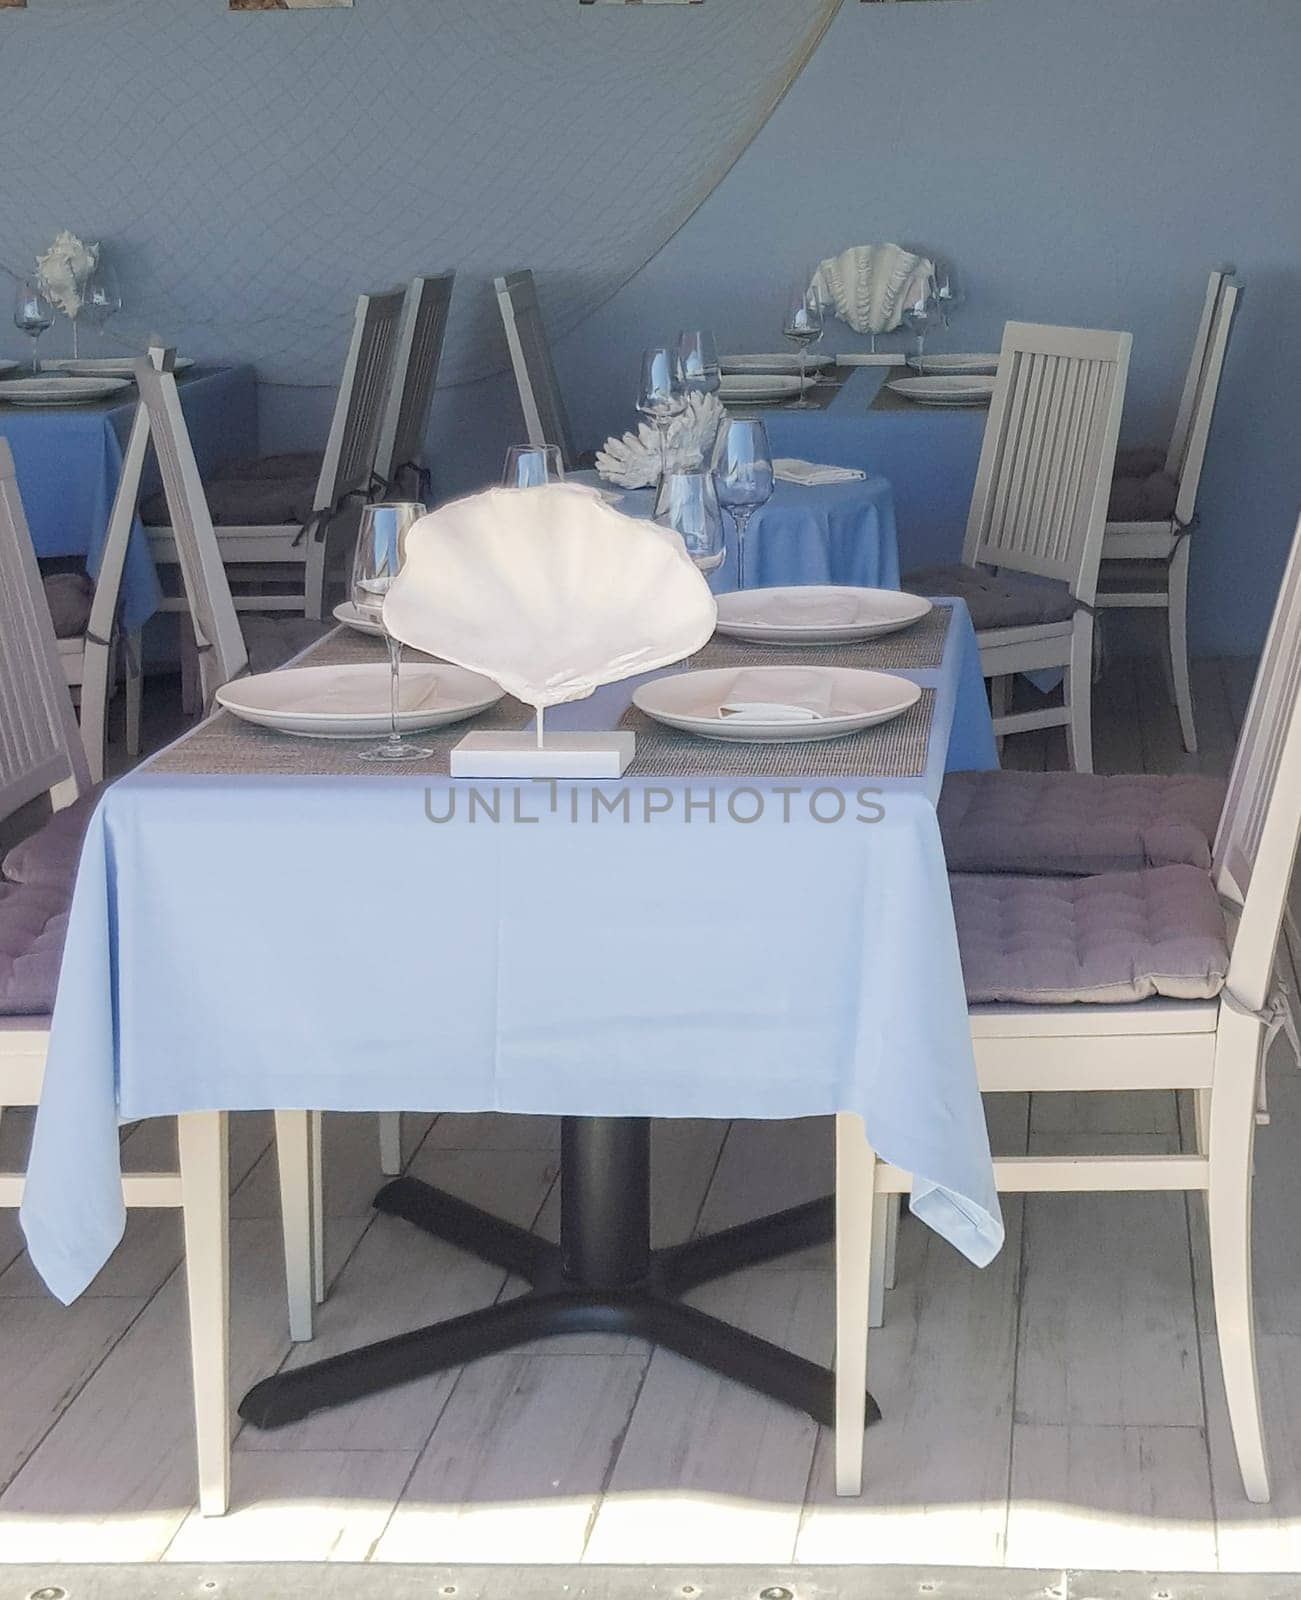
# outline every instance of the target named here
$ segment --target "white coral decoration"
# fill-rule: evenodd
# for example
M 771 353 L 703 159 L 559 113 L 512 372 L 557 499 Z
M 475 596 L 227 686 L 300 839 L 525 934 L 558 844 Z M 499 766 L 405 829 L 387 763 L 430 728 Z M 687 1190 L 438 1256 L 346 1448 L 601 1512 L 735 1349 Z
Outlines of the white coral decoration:
M 819 264 L 812 285 L 824 302 L 832 306 L 837 316 L 860 334 L 880 334 L 898 329 L 905 308 L 915 296 L 934 276 L 934 262 L 890 243 L 853 247 Z
M 37 258 L 38 277 L 43 291 L 54 306 L 73 320 L 77 318 L 83 303 L 85 285 L 98 264 L 100 247 L 98 243 L 86 244 L 69 230 L 62 230 L 48 250 Z
M 728 416 L 717 394 L 691 394 L 685 411 L 670 422 L 667 434 L 667 467 L 670 472 L 697 470 L 711 458 L 717 436 Z M 610 438 L 596 457 L 596 468 L 603 479 L 629 489 L 653 486 L 659 482 L 661 471 L 660 433 L 652 423 L 643 423 L 637 432 Z

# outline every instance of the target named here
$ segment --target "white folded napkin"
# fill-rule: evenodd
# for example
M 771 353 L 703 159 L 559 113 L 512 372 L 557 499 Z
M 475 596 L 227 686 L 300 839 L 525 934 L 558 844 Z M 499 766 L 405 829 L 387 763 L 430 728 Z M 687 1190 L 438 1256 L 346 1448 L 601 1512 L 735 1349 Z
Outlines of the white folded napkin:
M 778 458 L 773 461 L 774 474 L 777 479 L 805 486 L 818 486 L 866 479 L 867 473 L 861 470 L 809 462 L 798 458 Z
M 832 681 L 828 675 L 808 670 L 792 669 L 780 672 L 738 672 L 719 707 L 719 720 L 759 723 L 811 722 L 824 719 L 832 714 Z

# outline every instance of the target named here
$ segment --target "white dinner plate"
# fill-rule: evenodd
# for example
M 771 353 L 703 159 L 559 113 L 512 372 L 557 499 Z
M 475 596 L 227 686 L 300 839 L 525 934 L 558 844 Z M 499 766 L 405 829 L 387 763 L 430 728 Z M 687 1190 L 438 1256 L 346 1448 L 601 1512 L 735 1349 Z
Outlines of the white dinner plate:
M 42 371 L 70 376 L 93 377 L 119 377 L 129 380 L 134 378 L 135 358 L 128 357 L 78 359 L 64 358 L 42 362 Z M 194 358 L 176 357 L 173 370 L 180 374 L 194 366 Z
M 799 355 L 789 352 L 776 353 L 740 354 L 722 357 L 720 361 L 721 372 L 725 375 L 752 374 L 799 374 Z M 835 364 L 835 356 L 825 355 L 809 355 L 806 360 L 806 370 L 821 370 Z
M 71 405 L 82 404 L 112 396 L 129 387 L 128 380 L 117 378 L 42 377 L 0 381 L 0 400 L 19 405 Z
M 797 396 L 801 393 L 801 383 L 797 374 L 791 376 L 754 373 L 724 375 L 721 380 L 720 397 L 725 403 L 766 402 Z M 811 386 L 813 379 L 807 379 L 805 387 Z
M 922 376 L 892 380 L 886 386 L 893 392 L 915 403 L 926 405 L 974 405 L 986 403 L 993 395 L 995 379 L 989 376 L 948 376 Z
M 838 737 L 893 719 L 910 709 L 922 695 L 918 685 L 888 673 L 847 668 L 774 666 L 690 671 L 657 679 L 636 689 L 632 702 L 649 718 L 705 738 L 734 742 L 789 743 L 818 741 Z M 720 708 L 730 701 L 789 703 L 794 697 L 825 700 L 829 709 L 815 720 L 802 721 L 745 719 L 724 716 Z
M 910 359 L 909 365 L 924 375 L 991 375 L 996 373 L 999 359 L 998 354 L 985 352 L 968 354 L 936 354 Z
M 873 588 L 826 585 L 812 585 L 739 590 L 717 596 L 718 633 L 744 640 L 781 645 L 848 642 L 882 636 L 910 626 L 929 614 L 933 602 L 920 596 Z
M 383 627 L 368 617 L 357 608 L 353 602 L 347 601 L 336 606 L 332 612 L 338 622 L 363 634 L 383 638 Z
M 217 702 L 240 719 L 297 736 L 344 739 L 382 735 L 389 731 L 390 670 L 387 663 L 285 669 L 236 680 L 217 690 Z M 400 676 L 399 731 L 416 732 L 464 720 L 490 707 L 503 697 L 502 689 L 487 678 L 451 664 L 405 663 Z

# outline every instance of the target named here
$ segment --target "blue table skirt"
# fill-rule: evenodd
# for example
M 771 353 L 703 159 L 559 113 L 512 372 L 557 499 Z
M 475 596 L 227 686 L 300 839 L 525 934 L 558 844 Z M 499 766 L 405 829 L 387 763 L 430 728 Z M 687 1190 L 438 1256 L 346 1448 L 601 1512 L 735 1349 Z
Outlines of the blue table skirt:
M 907 409 L 868 410 L 883 383 L 902 370 L 864 366 L 854 371 L 826 411 L 799 412 L 775 408 L 762 412 L 774 454 L 857 468 L 885 478 L 894 488 L 900 566 L 904 573 L 923 564 L 960 559 L 987 414 L 987 408 L 912 407 Z
M 206 1109 L 477 1110 L 565 1114 L 780 1118 L 859 1110 L 878 1151 L 914 1174 L 913 1210 L 981 1265 L 1003 1242 L 934 802 L 946 765 L 991 766 L 996 760 L 973 634 L 959 603 L 941 667 L 908 675 L 937 691 L 932 737 L 922 778 L 879 780 L 630 780 L 630 819 L 592 810 L 622 785 L 508 784 L 499 822 L 469 808 L 470 784 L 390 774 L 326 779 L 130 775 L 107 790 L 87 833 L 74 896 L 22 1214 L 33 1261 L 53 1292 L 69 1301 L 91 1281 L 122 1235 L 118 1120 Z M 633 689 L 630 681 L 553 713 L 554 725 L 612 726 Z M 760 820 L 732 820 L 726 799 L 740 789 L 764 797 Z
M 14 457 L 18 484 L 38 557 L 82 557 L 92 577 L 97 572 L 136 403 L 134 387 L 115 403 L 72 408 L 31 409 L 0 405 L 0 436 L 7 439 Z M 258 429 L 256 375 L 251 366 L 188 374 L 180 379 L 180 395 L 201 472 L 208 472 L 227 458 L 256 454 Z M 122 583 L 122 620 L 128 630 L 136 630 L 156 611 L 161 594 L 143 528 L 137 521 L 132 533 Z M 152 493 L 159 481 L 151 457 L 143 492 Z
M 810 488 L 778 481 L 772 499 L 752 516 L 746 535 L 747 587 L 829 583 L 895 589 L 899 588 L 899 565 L 892 486 L 882 476 Z M 723 565 L 711 576 L 711 587 L 717 594 L 736 589 L 737 566 L 735 525 L 726 513 L 727 551 Z M 631 515 L 650 516 L 653 506 L 653 490 L 627 491 L 619 508 Z M 570 476 L 618 492 L 591 472 Z

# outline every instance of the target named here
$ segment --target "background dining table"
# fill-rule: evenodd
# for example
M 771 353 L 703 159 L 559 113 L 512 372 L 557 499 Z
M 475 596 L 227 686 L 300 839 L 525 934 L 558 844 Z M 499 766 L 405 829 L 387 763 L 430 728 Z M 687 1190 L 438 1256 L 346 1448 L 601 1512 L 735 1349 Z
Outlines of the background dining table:
M 103 402 L 74 406 L 22 407 L 0 402 L 0 436 L 8 439 L 36 553 L 39 558 L 80 557 L 92 577 L 97 571 L 137 399 L 134 385 Z M 193 369 L 179 378 L 179 393 L 201 473 L 208 472 L 227 459 L 257 455 L 258 413 L 256 371 L 250 364 L 227 368 Z M 156 610 L 162 593 L 142 525 L 137 521 L 132 531 L 122 582 L 122 619 L 129 632 L 138 629 Z M 143 493 L 150 494 L 161 485 L 151 456 L 146 465 Z
M 885 387 L 890 380 L 909 375 L 903 367 L 856 366 L 823 408 L 805 411 L 773 406 L 761 410 L 774 455 L 855 468 L 886 480 L 894 489 L 899 559 L 903 572 L 927 563 L 959 560 L 988 412 L 988 406 L 923 406 L 897 397 Z
M 893 589 L 899 588 L 900 574 L 893 489 L 885 477 L 875 476 L 826 485 L 805 486 L 779 479 L 771 499 L 753 513 L 746 535 L 747 588 L 810 584 L 836 584 Z M 721 567 L 709 576 L 711 589 L 720 594 L 737 588 L 736 526 L 725 511 L 726 556 Z M 653 512 L 654 490 L 624 490 L 617 508 L 631 515 L 649 517 Z M 571 481 L 590 482 L 615 495 L 622 491 L 591 473 L 570 474 Z

